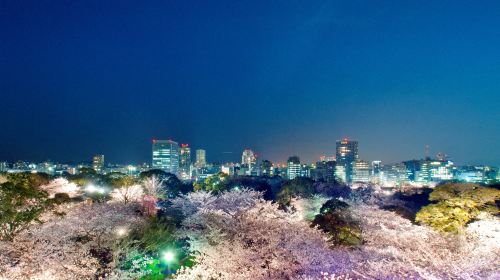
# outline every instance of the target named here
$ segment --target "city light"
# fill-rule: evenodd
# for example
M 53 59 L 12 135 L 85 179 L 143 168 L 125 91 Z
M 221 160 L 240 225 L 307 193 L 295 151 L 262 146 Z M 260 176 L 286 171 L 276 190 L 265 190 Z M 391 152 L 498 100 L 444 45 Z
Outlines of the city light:
M 127 235 L 128 230 L 126 229 L 128 228 L 123 227 L 119 227 L 116 232 L 119 237 L 123 237 L 123 236 Z
M 91 185 L 86 186 L 85 191 L 89 193 L 94 193 L 98 191 L 98 189 L 95 185 L 89 184 Z
M 172 262 L 175 258 L 175 254 L 171 251 L 167 251 L 163 253 L 163 259 L 168 263 Z

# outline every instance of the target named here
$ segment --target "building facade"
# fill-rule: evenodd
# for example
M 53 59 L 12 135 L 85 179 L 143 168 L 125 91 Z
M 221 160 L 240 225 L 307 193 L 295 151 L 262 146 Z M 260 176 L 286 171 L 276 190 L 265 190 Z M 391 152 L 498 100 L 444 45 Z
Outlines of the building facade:
M 152 149 L 152 169 L 159 169 L 172 174 L 178 174 L 179 168 L 179 147 L 178 143 L 171 140 L 153 140 Z
M 349 183 L 352 182 L 353 170 L 353 163 L 359 159 L 358 148 L 358 141 L 353 141 L 345 138 L 336 142 L 336 160 L 338 166 L 344 166 L 345 176 L 345 182 Z
M 302 173 L 301 171 L 302 167 L 300 163 L 300 158 L 297 156 L 290 156 L 287 162 L 287 178 L 291 180 L 295 179 L 296 177 L 300 177 Z
M 206 166 L 207 165 L 206 156 L 206 151 L 203 149 L 199 149 L 197 150 L 196 151 L 196 159 L 195 164 L 196 168 L 202 168 Z
M 92 164 L 92 168 L 98 173 L 102 173 L 104 168 L 104 155 L 94 155 L 93 157 Z
M 371 172 L 371 170 L 370 163 L 366 161 L 360 160 L 355 160 L 352 164 L 352 176 L 351 181 L 355 183 L 366 183 L 370 182 Z
M 179 173 L 180 178 L 184 180 L 188 180 L 191 179 L 191 149 L 188 144 L 181 144 L 180 151 Z

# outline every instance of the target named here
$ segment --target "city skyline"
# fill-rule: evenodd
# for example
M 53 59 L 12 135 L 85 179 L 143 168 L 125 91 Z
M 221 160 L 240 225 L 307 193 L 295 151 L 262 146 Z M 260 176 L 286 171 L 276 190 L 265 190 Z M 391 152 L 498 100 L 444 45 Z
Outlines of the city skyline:
M 476 165 L 481 165 L 499 167 L 500 165 L 490 164 L 482 162 L 469 162 L 465 159 L 457 161 L 453 156 L 443 152 L 439 152 L 435 153 L 430 149 L 429 145 L 425 145 L 423 153 L 420 157 L 408 157 L 392 161 L 384 161 L 379 158 L 368 158 L 363 156 L 359 151 L 359 140 L 345 137 L 335 141 L 336 148 L 332 153 L 323 153 L 314 158 L 307 156 L 303 156 L 297 153 L 292 153 L 282 159 L 276 160 L 262 156 L 261 152 L 247 146 L 243 149 L 239 151 L 224 151 L 220 153 L 219 157 L 209 154 L 204 146 L 195 148 L 195 154 L 191 154 L 192 145 L 188 143 L 183 143 L 170 138 L 166 139 L 153 138 L 149 143 L 149 150 L 145 161 L 127 161 L 121 162 L 110 160 L 105 162 L 108 164 L 147 164 L 155 167 L 154 160 L 155 146 L 159 143 L 173 143 L 178 146 L 178 159 L 179 169 L 181 165 L 181 160 L 180 156 L 184 149 L 188 149 L 189 158 L 192 162 L 192 164 L 197 165 L 198 152 L 203 152 L 202 158 L 208 163 L 224 164 L 225 163 L 239 163 L 247 152 L 255 153 L 255 160 L 267 160 L 276 164 L 286 164 L 291 157 L 298 157 L 302 159 L 301 162 L 305 164 L 312 164 L 323 161 L 333 160 L 345 164 L 343 153 L 350 150 L 343 150 L 343 144 L 354 143 L 354 151 L 353 158 L 347 162 L 352 162 L 356 160 L 360 160 L 372 162 L 381 162 L 385 164 L 393 164 L 411 160 L 423 160 L 427 158 L 439 160 L 449 160 L 461 166 Z M 100 153 L 78 160 L 65 160 L 59 161 L 48 158 L 40 160 L 25 159 L 5 160 L 0 158 L 0 162 L 8 162 L 13 163 L 21 161 L 39 163 L 50 161 L 60 163 L 69 163 L 73 164 L 80 163 L 90 163 L 95 166 L 96 157 L 102 157 L 104 162 L 104 154 Z M 151 157 L 151 143 L 153 146 L 153 160 Z M 212 156 L 220 160 L 209 160 Z M 306 159 L 311 158 L 311 160 Z
M 323 154 L 334 154 L 336 141 L 347 135 L 363 143 L 360 152 L 363 158 L 394 162 L 409 158 L 422 158 L 426 144 L 430 146 L 431 155 L 444 151 L 460 163 L 500 165 L 500 151 L 497 147 L 500 138 L 498 105 L 500 101 L 499 71 L 500 56 L 495 46 L 499 46 L 500 5 L 495 1 L 484 1 L 480 6 L 446 1 L 425 1 L 417 3 L 352 2 L 334 1 L 312 3 L 296 2 L 279 3 L 222 1 L 217 3 L 193 2 L 138 3 L 134 1 L 120 1 L 120 7 L 99 1 L 71 2 L 24 1 L 3 3 L 0 12 L 0 35 L 3 39 L 0 48 L 0 93 L 3 106 L 1 119 L 0 160 L 81 161 L 96 153 L 105 155 L 110 162 L 148 162 L 150 137 L 175 139 L 207 150 L 207 156 L 214 161 L 237 160 L 240 151 L 250 146 L 263 157 L 275 161 L 282 161 L 296 153 L 305 161 L 313 161 Z

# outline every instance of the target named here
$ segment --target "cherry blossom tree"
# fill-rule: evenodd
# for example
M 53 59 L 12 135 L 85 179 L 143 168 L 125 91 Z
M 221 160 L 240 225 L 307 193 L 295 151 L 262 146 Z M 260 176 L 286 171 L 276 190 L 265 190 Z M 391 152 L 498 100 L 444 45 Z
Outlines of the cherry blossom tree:
M 49 197 L 50 198 L 54 198 L 54 196 L 58 193 L 64 193 L 68 194 L 68 196 L 72 198 L 81 195 L 81 191 L 80 187 L 64 178 L 63 179 L 62 177 L 51 180 L 48 184 L 40 186 L 40 188 L 48 193 Z
M 126 203 L 133 202 L 137 202 L 141 200 L 144 196 L 144 191 L 142 186 L 137 184 L 133 184 L 135 185 L 128 185 L 116 188 L 110 193 L 111 199 L 114 201 Z
M 44 214 L 42 218 L 44 223 L 40 225 L 35 225 L 20 234 L 11 242 L 0 242 L 0 279 L 95 279 L 99 275 L 104 277 L 113 266 L 115 261 L 112 257 L 111 249 L 122 240 L 127 231 L 139 227 L 144 223 L 144 219 L 136 213 L 137 205 L 118 203 L 96 203 L 91 205 L 79 204 L 66 204 L 59 206 L 58 212 L 66 212 L 63 216 L 54 215 L 51 211 Z
M 497 266 L 492 264 L 499 264 L 500 243 L 498 218 L 490 217 L 471 224 L 464 236 L 444 235 L 426 226 L 416 225 L 392 212 L 382 210 L 373 205 L 367 205 L 361 201 L 349 201 L 351 214 L 361 225 L 364 244 L 353 250 L 342 246 L 332 247 L 327 243 L 325 234 L 311 227 L 304 213 L 316 208 L 312 200 L 294 199 L 296 211 L 281 211 L 275 204 L 265 201 L 259 196 L 243 190 L 223 193 L 218 197 L 204 192 L 188 194 L 175 200 L 173 204 L 181 210 L 186 217 L 179 236 L 189 238 L 192 251 L 195 255 L 197 265 L 191 268 L 184 268 L 178 272 L 177 279 L 380 279 L 494 279 L 498 277 Z M 308 201 L 313 205 L 306 205 Z

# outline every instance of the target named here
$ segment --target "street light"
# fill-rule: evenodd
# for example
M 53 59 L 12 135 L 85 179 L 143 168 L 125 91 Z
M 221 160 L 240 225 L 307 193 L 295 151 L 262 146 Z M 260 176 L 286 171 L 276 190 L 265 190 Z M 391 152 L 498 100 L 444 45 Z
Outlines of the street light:
M 173 261 L 175 257 L 174 253 L 170 251 L 167 251 L 163 253 L 163 259 L 168 263 L 169 263 Z

